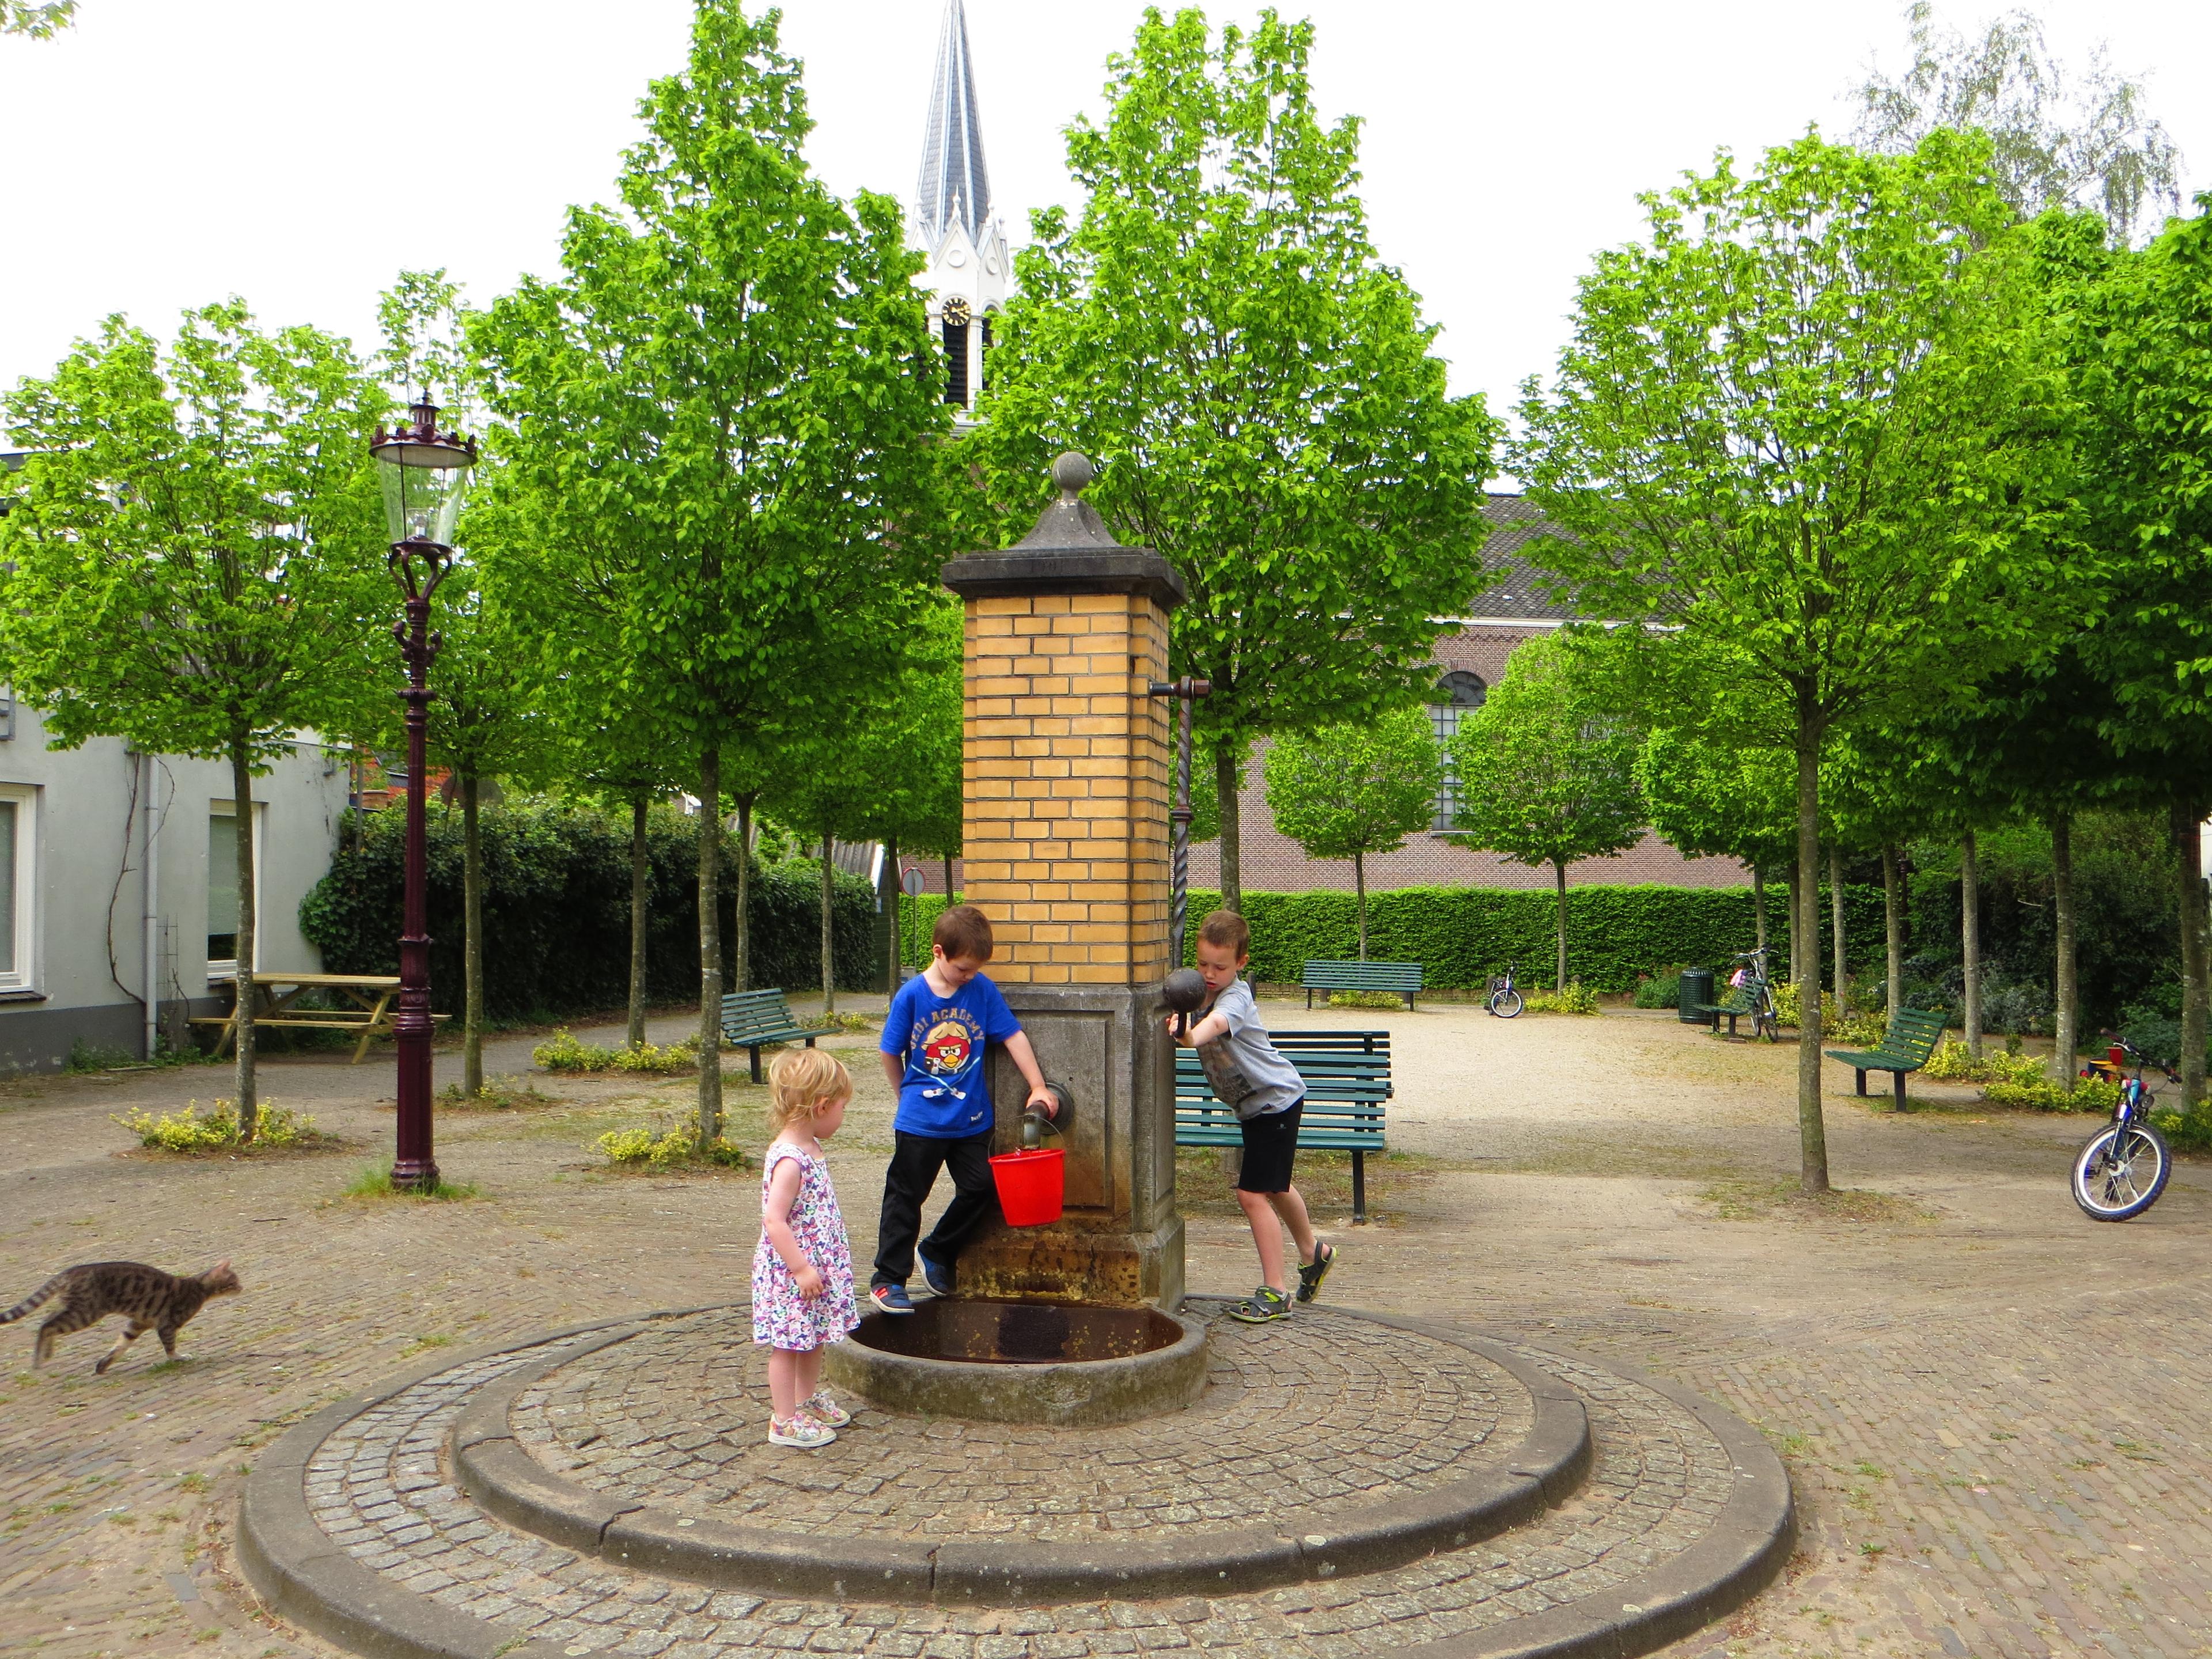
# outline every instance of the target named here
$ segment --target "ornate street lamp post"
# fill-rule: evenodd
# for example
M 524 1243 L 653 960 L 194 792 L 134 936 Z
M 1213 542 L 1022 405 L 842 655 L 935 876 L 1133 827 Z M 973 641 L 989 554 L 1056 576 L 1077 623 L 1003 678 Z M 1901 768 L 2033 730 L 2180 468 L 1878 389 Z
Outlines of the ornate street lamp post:
M 404 922 L 399 948 L 401 984 L 393 1027 L 398 1051 L 397 1146 L 391 1181 L 396 1188 L 422 1188 L 434 1185 L 439 1176 L 433 1154 L 431 1018 L 426 908 L 427 860 L 424 798 L 428 671 L 442 641 L 429 628 L 430 599 L 448 567 L 455 525 L 468 472 L 477 459 L 475 441 L 436 429 L 437 408 L 426 392 L 409 410 L 409 422 L 387 433 L 380 426 L 372 442 L 392 545 L 387 561 L 404 600 L 404 620 L 392 629 L 409 669 L 404 699 L 408 749 Z

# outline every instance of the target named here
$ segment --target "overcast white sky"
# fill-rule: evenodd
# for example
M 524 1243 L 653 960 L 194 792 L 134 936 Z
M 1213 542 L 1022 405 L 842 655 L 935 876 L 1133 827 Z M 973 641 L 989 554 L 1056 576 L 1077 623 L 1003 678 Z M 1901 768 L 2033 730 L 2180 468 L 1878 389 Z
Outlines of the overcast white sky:
M 82 0 L 78 27 L 49 43 L 0 38 L 0 383 L 49 370 L 70 343 L 115 310 L 166 336 L 181 307 L 241 294 L 269 324 L 310 322 L 372 344 L 374 297 L 399 268 L 445 265 L 481 302 L 528 270 L 553 270 L 563 206 L 606 198 L 646 80 L 681 65 L 689 0 L 439 0 L 409 6 L 317 0 Z M 1523 376 L 1550 366 L 1577 277 L 1595 249 L 1632 239 L 1641 222 L 1633 198 L 1730 147 L 1745 155 L 1819 125 L 1838 136 L 1850 125 L 1844 98 L 1872 60 L 1900 64 L 1905 37 L 1899 0 L 1613 0 L 1486 5 L 1437 0 L 1292 0 L 1280 9 L 1317 22 L 1316 83 L 1326 112 L 1364 116 L 1365 191 L 1381 254 L 1403 269 L 1443 332 L 1455 388 L 1484 390 L 1502 410 Z M 1097 109 L 1106 56 L 1127 43 L 1143 8 L 1133 0 L 966 0 L 995 204 L 1018 246 L 1030 207 L 1071 199 L 1060 131 L 1073 112 Z M 884 189 L 910 203 L 942 0 L 790 0 L 784 42 L 805 62 L 816 164 L 836 189 Z M 2212 186 L 2212 7 L 2201 0 L 2044 0 L 2052 46 L 2071 60 L 2104 40 L 2118 67 L 2149 73 L 2152 105 L 2184 148 L 2192 190 Z M 1953 3 L 1944 15 L 1966 27 L 1996 8 Z M 1255 12 L 1241 3 L 1208 8 L 1216 19 Z M 409 186 L 423 177 L 449 181 L 428 196 Z

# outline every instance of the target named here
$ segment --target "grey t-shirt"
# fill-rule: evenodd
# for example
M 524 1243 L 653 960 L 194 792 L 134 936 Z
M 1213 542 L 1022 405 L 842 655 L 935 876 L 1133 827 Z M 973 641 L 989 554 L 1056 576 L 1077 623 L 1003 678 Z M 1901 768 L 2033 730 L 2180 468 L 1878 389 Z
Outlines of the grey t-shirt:
M 1238 978 L 1224 988 L 1205 1015 L 1221 1015 L 1229 1027 L 1222 1036 L 1197 1046 L 1201 1065 L 1214 1095 L 1236 1110 L 1240 1120 L 1284 1111 L 1299 1101 L 1306 1091 L 1295 1068 L 1271 1045 L 1248 983 Z

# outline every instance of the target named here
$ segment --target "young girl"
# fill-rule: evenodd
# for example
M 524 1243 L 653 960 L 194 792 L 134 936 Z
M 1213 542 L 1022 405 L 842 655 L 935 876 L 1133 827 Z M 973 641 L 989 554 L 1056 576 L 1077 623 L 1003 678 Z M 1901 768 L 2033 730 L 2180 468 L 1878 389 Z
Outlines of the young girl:
M 813 1449 L 829 1443 L 851 1417 L 820 1388 L 823 1343 L 842 1340 L 859 1322 L 848 1242 L 821 1146 L 841 1126 L 854 1085 L 843 1063 L 821 1049 L 790 1049 L 776 1056 L 770 1071 L 772 1141 L 764 1158 L 762 1236 L 756 1254 L 752 1279 L 754 1340 L 772 1349 L 768 1363 L 773 1413 L 768 1437 L 772 1444 Z

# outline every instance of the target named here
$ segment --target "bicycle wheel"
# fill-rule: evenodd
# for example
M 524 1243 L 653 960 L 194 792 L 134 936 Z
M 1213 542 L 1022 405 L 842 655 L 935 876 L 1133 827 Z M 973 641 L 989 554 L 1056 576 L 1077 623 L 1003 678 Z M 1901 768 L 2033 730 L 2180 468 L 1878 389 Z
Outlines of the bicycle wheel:
M 1488 1003 L 1489 1011 L 1494 1015 L 1509 1019 L 1517 1017 L 1523 1010 L 1523 999 L 1518 990 L 1510 988 L 1495 993 Z
M 2125 1126 L 2108 1125 L 2082 1146 L 2074 1162 L 2071 1184 L 2077 1205 L 2094 1219 L 2113 1222 L 2127 1220 L 2146 1211 L 2160 1195 L 2172 1171 L 2172 1155 L 2161 1135 L 2147 1124 L 2134 1121 Z

